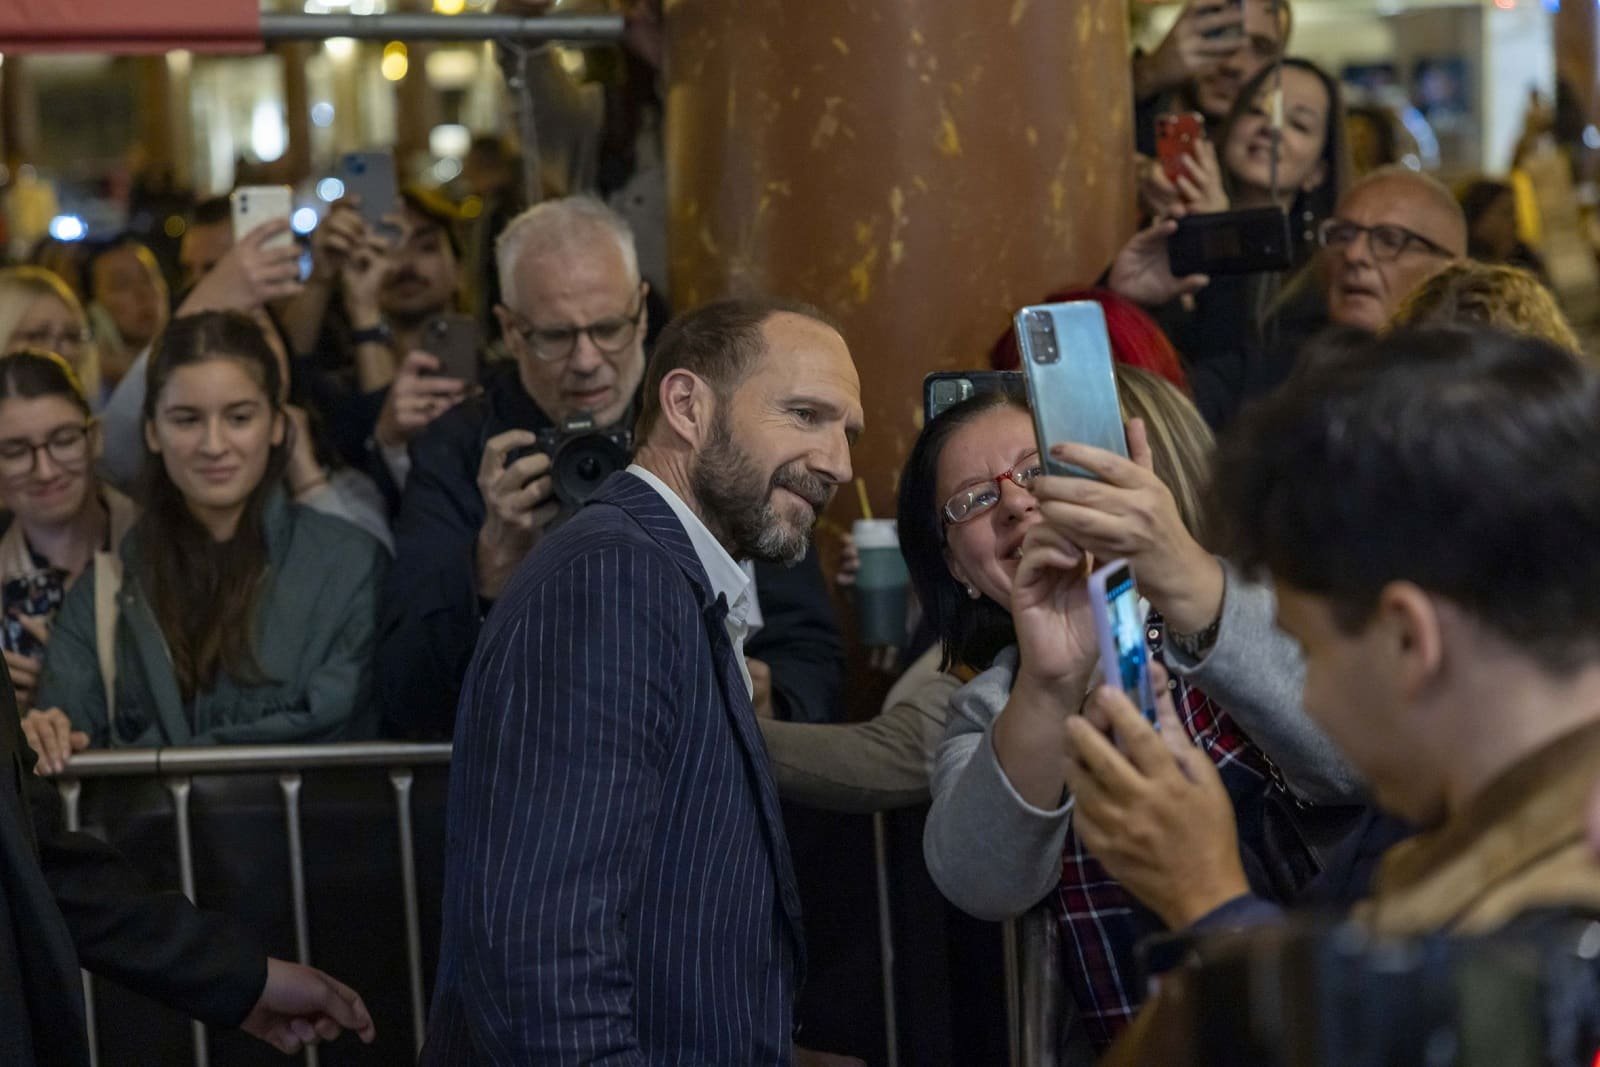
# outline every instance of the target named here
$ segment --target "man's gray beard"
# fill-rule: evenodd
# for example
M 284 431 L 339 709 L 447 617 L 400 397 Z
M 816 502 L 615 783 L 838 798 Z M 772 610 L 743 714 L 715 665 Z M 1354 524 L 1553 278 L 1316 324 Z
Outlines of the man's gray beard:
M 781 517 L 771 503 L 771 492 L 781 480 L 816 481 L 809 475 L 789 475 L 786 468 L 770 479 L 763 478 L 751 457 L 734 443 L 726 419 L 719 413 L 714 422 L 710 439 L 698 455 L 690 475 L 691 487 L 707 525 L 736 559 L 749 559 L 792 566 L 804 559 L 810 544 L 811 525 L 795 530 Z

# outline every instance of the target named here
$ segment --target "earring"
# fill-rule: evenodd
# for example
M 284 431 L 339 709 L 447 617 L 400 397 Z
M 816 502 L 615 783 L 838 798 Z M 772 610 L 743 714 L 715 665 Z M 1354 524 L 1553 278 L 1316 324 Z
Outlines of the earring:
M 966 589 L 968 597 L 975 600 L 980 598 L 980 594 L 979 592 L 972 584 L 967 584 Z
M 1302 212 L 1303 232 L 1303 241 L 1307 244 L 1312 243 L 1315 239 L 1315 217 L 1313 211 L 1308 207 Z

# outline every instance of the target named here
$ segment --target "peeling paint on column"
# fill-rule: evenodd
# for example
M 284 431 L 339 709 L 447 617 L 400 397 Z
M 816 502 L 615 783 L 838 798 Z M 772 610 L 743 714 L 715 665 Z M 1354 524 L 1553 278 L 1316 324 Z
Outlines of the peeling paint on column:
M 1037 129 L 1030 125 L 1025 128 L 1025 137 L 1030 147 L 1036 148 L 1039 143 L 1039 137 Z
M 840 127 L 840 122 L 836 114 L 837 109 L 843 102 L 843 97 L 828 97 L 824 102 L 824 112 L 819 118 L 810 143 L 813 150 L 820 150 L 837 135 Z
M 831 40 L 833 47 L 843 56 L 848 56 L 850 53 L 850 49 L 847 43 L 842 37 L 834 36 Z
M 905 197 L 902 189 L 897 185 L 890 190 L 889 203 L 890 208 L 889 265 L 892 270 L 900 264 L 904 256 L 904 241 L 900 238 L 907 221 L 905 210 Z
M 961 142 L 958 129 L 954 119 L 947 108 L 942 106 L 940 113 L 940 130 L 936 144 L 940 153 L 948 157 L 959 157 L 962 153 Z
M 1018 26 L 1025 15 L 1030 5 L 1031 0 L 1013 0 L 1009 18 L 1009 25 L 1014 28 Z

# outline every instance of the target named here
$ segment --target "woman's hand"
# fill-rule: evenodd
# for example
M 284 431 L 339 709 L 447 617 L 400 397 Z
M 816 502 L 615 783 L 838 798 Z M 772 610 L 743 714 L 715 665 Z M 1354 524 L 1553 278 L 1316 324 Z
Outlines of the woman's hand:
M 43 649 L 36 657 L 8 651 L 3 653 L 18 707 L 29 707 L 41 674 Z M 46 618 L 19 613 L 11 615 L 41 646 L 47 645 L 50 638 L 50 621 Z
M 327 478 L 316 457 L 307 411 L 295 405 L 285 405 L 284 411 L 290 423 L 291 447 L 287 473 L 287 478 L 291 496 L 297 500 L 328 484 Z
M 90 739 L 87 733 L 73 729 L 67 715 L 57 707 L 46 710 L 32 710 L 22 718 L 22 729 L 29 744 L 39 756 L 34 772 L 42 777 L 60 773 L 66 768 L 73 754 L 88 748 Z
M 1024 538 L 1021 560 L 1012 587 L 1012 613 L 1020 651 L 1019 682 L 1026 681 L 1046 690 L 1068 690 L 1075 686 L 1079 695 L 1093 670 L 1098 649 L 1085 577 L 1091 564 L 1088 555 L 1061 532 L 1046 523 L 1039 523 Z M 1076 710 L 1076 700 L 1067 711 Z
M 1227 212 L 1231 206 L 1217 152 L 1211 141 L 1207 139 L 1197 142 L 1194 152 L 1183 156 L 1184 173 L 1179 176 L 1176 190 L 1183 202 L 1187 214 L 1194 215 Z
M 1153 460 L 1144 423 L 1136 418 L 1126 426 L 1130 459 L 1086 445 L 1057 445 L 1050 450 L 1053 458 L 1090 472 L 1095 478 L 1047 476 L 1036 479 L 1032 489 L 1046 523 L 1086 551 L 1103 560 L 1126 559 L 1132 564 L 1140 591 L 1178 633 L 1195 633 L 1207 627 L 1220 613 L 1224 584 L 1221 566 L 1188 532 L 1170 490 L 1153 472 Z
M 1134 235 L 1115 257 L 1109 273 L 1108 287 L 1125 298 L 1148 308 L 1158 307 L 1178 298 L 1195 294 L 1210 283 L 1206 275 L 1191 275 L 1180 278 L 1173 275 L 1168 256 L 1167 240 L 1177 229 L 1176 219 L 1163 219 Z

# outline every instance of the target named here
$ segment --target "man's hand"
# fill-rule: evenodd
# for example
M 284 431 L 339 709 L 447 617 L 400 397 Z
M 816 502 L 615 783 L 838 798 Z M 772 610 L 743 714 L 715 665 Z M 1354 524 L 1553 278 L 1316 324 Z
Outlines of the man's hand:
M 746 665 L 750 675 L 752 684 L 752 700 L 757 717 L 771 719 L 776 717 L 773 701 L 771 670 L 766 663 L 758 659 L 746 657 Z
M 35 709 L 22 718 L 22 729 L 29 744 L 39 756 L 34 772 L 42 777 L 61 773 L 70 761 L 72 755 L 89 747 L 89 736 L 85 732 L 72 729 L 68 716 L 57 707 L 42 711 Z
M 1126 426 L 1130 459 L 1081 443 L 1053 446 L 1051 457 L 1087 471 L 1096 478 L 1047 476 L 1037 479 L 1032 487 L 1041 515 L 1075 544 L 1099 559 L 1127 559 L 1132 563 L 1141 590 L 1179 633 L 1195 633 L 1207 627 L 1220 613 L 1225 582 L 1220 563 L 1195 540 L 1185 525 L 1170 490 L 1153 471 L 1153 459 L 1144 422 L 1135 418 Z
M 338 280 L 345 265 L 366 238 L 366 227 L 363 219 L 350 201 L 342 200 L 334 203 L 312 233 L 311 243 L 313 262 L 311 280 L 323 284 L 330 284 Z
M 357 219 L 360 223 L 359 238 L 342 265 L 340 277 L 346 311 L 353 328 L 359 330 L 374 328 L 382 322 L 380 295 L 383 284 L 392 267 L 390 242 L 370 228 L 358 215 Z M 392 217 L 398 227 L 402 220 Z
M 417 350 L 408 353 L 388 393 L 375 430 L 375 438 L 386 447 L 395 448 L 407 443 L 419 432 L 465 397 L 469 383 L 453 378 L 440 377 L 436 373 L 440 367 L 438 359 L 430 353 Z
M 286 1054 L 297 1053 L 307 1046 L 336 1039 L 345 1029 L 355 1032 L 365 1044 L 375 1039 L 375 1026 L 360 996 L 353 990 L 317 969 L 269 957 L 266 983 L 255 1006 L 241 1025 L 241 1029 Z
M 1066 723 L 1068 751 L 1067 782 L 1074 798 L 1073 826 L 1085 846 L 1128 891 L 1149 907 L 1173 930 L 1183 929 L 1221 905 L 1250 891 L 1240 860 L 1232 804 L 1214 764 L 1191 741 L 1174 710 L 1162 667 L 1151 665 L 1152 683 L 1159 693 L 1160 732 L 1156 732 L 1120 690 L 1103 686 L 1092 695 L 1085 714 Z
M 1219 4 L 1214 0 L 1190 0 L 1165 37 L 1153 52 L 1136 60 L 1134 66 L 1135 97 L 1140 101 L 1181 86 L 1210 70 L 1234 54 L 1243 42 L 1243 13 L 1239 6 L 1231 3 Z M 1222 36 L 1210 37 L 1206 34 L 1223 30 Z
M 298 279 L 300 250 L 293 241 L 271 247 L 266 243 L 289 233 L 289 223 L 281 218 L 264 223 L 248 233 L 198 282 L 179 308 L 178 315 L 186 315 L 206 311 L 249 311 L 274 301 L 295 296 L 303 289 Z
M 514 450 L 535 445 L 535 434 L 522 430 L 511 430 L 488 439 L 477 480 L 487 513 L 477 541 L 477 572 L 480 597 L 496 599 L 518 565 L 559 511 L 559 503 L 554 499 L 550 457 L 542 453 L 527 454 L 507 467 L 505 458 Z
M 1190 275 L 1180 279 L 1172 274 L 1167 252 L 1167 240 L 1177 229 L 1176 217 L 1160 220 L 1133 236 L 1116 256 L 1110 270 L 1107 286 L 1120 295 L 1138 304 L 1151 308 L 1158 307 L 1180 297 L 1195 294 L 1210 283 L 1206 275 Z

